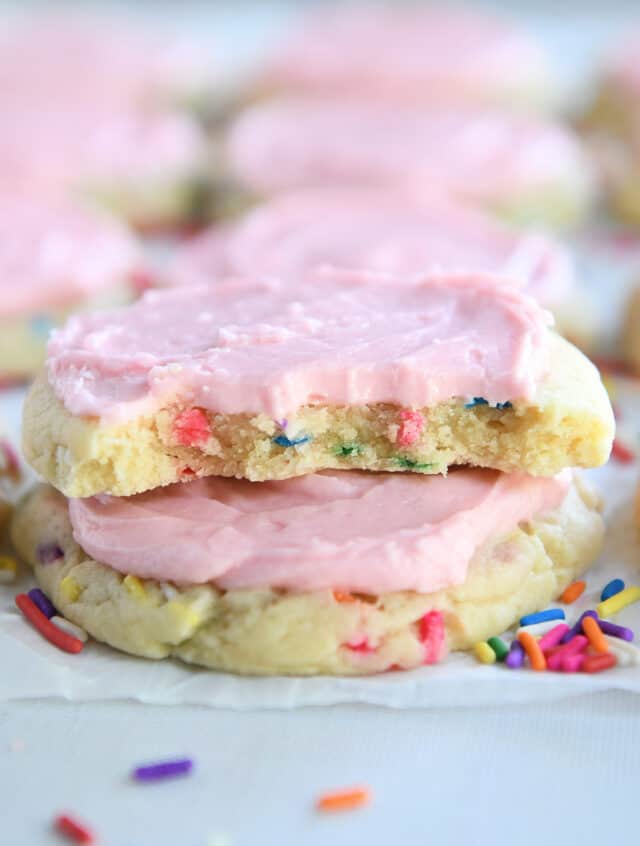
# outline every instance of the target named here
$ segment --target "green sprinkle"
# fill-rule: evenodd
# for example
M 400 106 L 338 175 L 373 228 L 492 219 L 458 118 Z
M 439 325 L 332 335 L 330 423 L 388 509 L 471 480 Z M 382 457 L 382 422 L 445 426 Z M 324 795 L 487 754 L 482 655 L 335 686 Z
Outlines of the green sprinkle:
M 425 471 L 432 468 L 436 465 L 432 463 L 421 463 L 411 459 L 401 456 L 394 457 L 394 459 L 398 465 L 404 469 L 411 469 L 419 471 Z
M 356 444 L 350 445 L 346 444 L 338 447 L 335 454 L 341 457 L 346 457 L 360 454 L 361 450 L 360 446 Z
M 504 661 L 509 652 L 509 646 L 499 637 L 495 636 L 490 638 L 489 638 L 487 642 L 496 655 L 497 661 Z

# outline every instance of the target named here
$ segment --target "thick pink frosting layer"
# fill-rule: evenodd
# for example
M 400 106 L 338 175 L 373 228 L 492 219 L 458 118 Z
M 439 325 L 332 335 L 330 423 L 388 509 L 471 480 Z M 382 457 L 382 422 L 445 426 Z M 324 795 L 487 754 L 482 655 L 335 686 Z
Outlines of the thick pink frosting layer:
M 108 290 L 125 284 L 142 262 L 141 251 L 135 239 L 119 221 L 93 209 L 69 202 L 47 205 L 43 202 L 35 202 L 4 194 L 0 201 L 0 317 L 26 314 L 50 307 L 61 307 L 80 302 Z
M 179 248 L 167 275 L 168 284 L 189 284 L 214 281 L 226 275 L 246 275 L 254 273 L 285 279 L 292 284 L 307 276 L 321 283 L 322 273 L 313 273 L 327 266 L 389 274 L 408 284 L 429 272 L 496 272 L 546 306 L 564 301 L 576 285 L 574 265 L 567 250 L 549 236 L 510 230 L 483 213 L 441 199 L 425 201 L 414 195 L 373 189 L 320 189 L 278 196 L 254 210 L 236 224 L 221 228 L 216 226 Z
M 172 486 L 127 498 L 102 497 L 70 501 L 69 506 L 75 539 L 90 556 L 123 572 L 146 578 L 190 584 L 212 582 L 224 589 L 275 587 L 299 591 L 342 589 L 375 594 L 410 589 L 426 594 L 464 582 L 471 557 L 487 540 L 508 534 L 520 522 L 558 507 L 568 492 L 570 470 L 552 479 L 474 469 L 461 469 L 446 477 L 354 472 L 321 473 L 280 482 L 253 483 L 236 479 L 210 478 Z M 505 561 L 511 552 L 505 547 Z
M 576 136 L 561 124 L 498 112 L 459 107 L 443 108 L 419 108 L 358 100 L 283 98 L 252 106 L 236 119 L 227 138 L 227 153 L 233 173 L 252 190 L 266 195 L 299 188 L 361 186 L 408 187 L 432 196 L 435 190 L 450 191 L 469 200 L 496 204 L 519 198 L 520 193 L 536 195 L 570 180 L 588 186 L 592 169 Z
M 494 403 L 530 398 L 547 369 L 548 315 L 529 298 L 488 276 L 431 277 L 412 286 L 375 282 L 361 274 L 334 273 L 321 285 L 293 286 L 282 280 L 233 280 L 215 285 L 147 292 L 134 306 L 105 313 L 74 316 L 52 336 L 48 350 L 49 378 L 55 392 L 70 412 L 116 422 L 150 412 L 177 401 L 223 413 L 264 412 L 278 420 L 308 403 L 342 405 L 384 402 L 423 408 L 453 397 L 481 396 Z
M 43 200 L 65 196 L 72 189 L 98 187 L 115 190 L 123 183 L 135 185 L 137 181 L 156 181 L 160 186 L 189 174 L 199 165 L 204 154 L 204 144 L 201 132 L 191 118 L 173 113 L 121 111 L 55 108 L 52 104 L 49 109 L 41 107 L 20 107 L 5 109 L 3 113 L 3 130 L 0 134 L 0 161 L 2 172 L 0 183 L 2 190 Z
M 348 93 L 408 101 L 430 101 L 457 98 L 480 102 L 493 102 L 514 92 L 540 88 L 550 81 L 547 60 L 542 50 L 526 33 L 487 12 L 478 13 L 471 10 L 438 8 L 390 8 L 340 8 L 309 15 L 298 30 L 294 30 L 262 71 L 268 84 L 315 93 Z

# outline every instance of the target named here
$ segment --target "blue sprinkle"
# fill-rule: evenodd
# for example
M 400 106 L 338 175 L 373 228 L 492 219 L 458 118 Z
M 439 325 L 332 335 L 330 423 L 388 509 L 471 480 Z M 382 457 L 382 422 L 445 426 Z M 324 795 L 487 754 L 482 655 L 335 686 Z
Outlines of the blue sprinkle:
M 311 441 L 312 440 L 311 436 L 305 435 L 297 438 L 289 439 L 286 435 L 282 434 L 274 438 L 272 442 L 279 446 L 284 447 L 288 447 L 297 446 Z
M 36 334 L 42 336 L 47 337 L 56 324 L 45 314 L 35 314 L 30 321 L 30 329 Z
M 604 601 L 624 590 L 625 584 L 622 579 L 617 578 L 611 581 L 603 588 L 600 599 Z
M 549 609 L 544 611 L 538 612 L 523 616 L 520 620 L 520 626 L 527 626 L 549 621 L 554 620 L 565 620 L 565 613 L 563 609 Z
M 471 401 L 467 403 L 463 406 L 468 409 L 478 406 L 490 406 L 489 402 L 483 397 L 473 397 Z M 509 409 L 513 407 L 511 401 L 507 401 L 502 403 L 496 403 L 495 408 L 498 410 L 505 410 Z

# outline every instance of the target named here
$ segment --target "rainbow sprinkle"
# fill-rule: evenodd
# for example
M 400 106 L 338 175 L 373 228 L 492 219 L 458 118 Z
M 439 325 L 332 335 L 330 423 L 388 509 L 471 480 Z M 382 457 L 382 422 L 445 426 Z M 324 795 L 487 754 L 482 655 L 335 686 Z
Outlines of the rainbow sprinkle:
M 592 673 L 604 671 L 618 665 L 625 666 L 640 664 L 640 650 L 631 644 L 635 634 L 632 630 L 603 619 L 604 615 L 614 615 L 632 603 L 640 601 L 640 586 L 625 587 L 622 579 L 613 579 L 601 591 L 602 600 L 596 608 L 583 611 L 572 626 L 563 621 L 565 616 L 563 609 L 552 609 L 523 616 L 521 626 L 503 661 L 511 670 L 522 667 L 526 657 L 532 669 L 568 673 Z M 496 636 L 474 646 L 475 655 L 484 663 L 493 663 L 496 657 L 501 660 L 507 644 Z M 571 584 L 562 595 L 570 602 L 583 593 L 585 586 L 582 581 Z M 495 654 L 492 661 L 487 649 L 493 649 Z M 552 626 L 555 620 L 561 621 Z

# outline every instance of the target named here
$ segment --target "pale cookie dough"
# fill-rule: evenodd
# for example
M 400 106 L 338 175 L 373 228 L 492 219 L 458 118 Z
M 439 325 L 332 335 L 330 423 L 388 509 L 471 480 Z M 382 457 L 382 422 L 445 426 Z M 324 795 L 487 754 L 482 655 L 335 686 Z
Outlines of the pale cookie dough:
M 65 497 L 48 487 L 36 488 L 18 511 L 12 523 L 12 538 L 17 550 L 34 568 L 38 583 L 65 617 L 88 631 L 92 636 L 126 652 L 151 658 L 175 657 L 211 668 L 247 674 L 370 674 L 398 668 L 406 669 L 439 660 L 447 650 L 465 649 L 510 627 L 522 615 L 545 607 L 594 560 L 601 548 L 604 530 L 598 497 L 578 478 L 560 507 L 484 545 L 473 557 L 464 585 L 426 595 L 409 592 L 388 593 L 378 596 L 346 596 L 330 590 L 297 594 L 265 589 L 220 591 L 211 586 L 184 587 L 126 576 L 89 558 L 73 539 Z
M 147 294 L 134 306 L 107 314 L 74 317 L 49 344 L 48 375 L 38 376 L 25 402 L 23 444 L 26 459 L 48 481 L 69 496 L 82 497 L 104 492 L 125 496 L 196 476 L 218 475 L 242 477 L 256 481 L 287 478 L 331 468 L 446 473 L 449 466 L 463 464 L 551 476 L 566 467 L 602 465 L 609 455 L 614 427 L 612 410 L 597 370 L 579 351 L 547 329 L 545 314 L 532 300 L 484 279 L 446 277 L 406 287 L 342 279 L 321 289 L 303 285 L 292 302 L 290 286 L 275 282 L 235 282 L 200 288 L 181 288 Z

